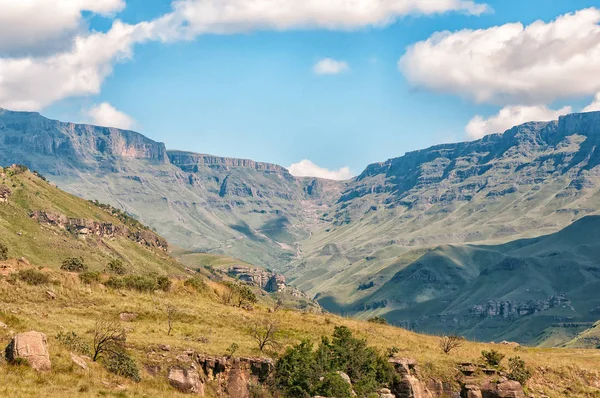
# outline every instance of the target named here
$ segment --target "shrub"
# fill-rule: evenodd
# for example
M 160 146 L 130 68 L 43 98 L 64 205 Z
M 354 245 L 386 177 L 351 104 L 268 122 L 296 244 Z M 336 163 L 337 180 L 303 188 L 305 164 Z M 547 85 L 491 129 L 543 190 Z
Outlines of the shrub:
M 519 356 L 513 357 L 508 359 L 509 365 L 509 372 L 507 376 L 510 380 L 514 380 L 524 385 L 531 378 L 532 374 L 531 370 L 527 368 L 524 360 L 522 360 Z
M 108 264 L 107 268 L 108 272 L 109 272 L 116 275 L 123 275 L 127 274 L 127 269 L 124 265 L 122 261 L 118 259 L 112 259 Z
M 87 284 L 97 283 L 101 282 L 101 275 L 99 271 L 86 271 L 79 274 L 79 277 L 82 283 Z
M 0 261 L 4 261 L 8 260 L 8 248 L 5 244 L 1 243 L 0 244 Z
M 91 348 L 88 344 L 83 341 L 83 339 L 74 332 L 64 332 L 60 331 L 55 337 L 58 342 L 67 348 L 71 350 L 87 356 L 91 356 L 92 352 Z
M 206 290 L 207 286 L 205 282 L 202 278 L 198 277 L 188 278 L 184 283 L 184 285 L 192 288 L 198 292 L 202 292 Z
M 17 275 L 19 279 L 26 283 L 30 285 L 41 285 L 46 284 L 50 282 L 49 276 L 42 272 L 32 269 L 28 269 L 24 270 L 20 270 Z
M 277 340 L 279 329 L 278 324 L 270 320 L 265 320 L 261 323 L 255 323 L 250 329 L 249 333 L 252 338 L 257 342 L 259 350 L 262 352 L 267 346 L 273 347 L 277 347 L 279 345 Z
M 386 319 L 382 317 L 378 316 L 376 316 L 368 319 L 368 322 L 378 324 L 387 325 L 388 323 Z
M 235 353 L 239 348 L 239 345 L 235 342 L 230 345 L 230 346 L 226 351 L 228 355 L 229 358 L 233 357 Z
M 464 337 L 456 335 L 451 335 L 449 336 L 444 336 L 440 338 L 439 343 L 440 348 L 444 353 L 448 355 L 453 350 L 456 348 L 460 348 L 464 343 Z
M 487 351 L 482 351 L 482 353 L 481 353 L 485 363 L 490 366 L 496 368 L 500 366 L 501 362 L 505 356 L 506 355 L 504 355 L 497 351 L 492 349 L 493 350 Z
M 158 276 L 156 279 L 156 284 L 158 289 L 165 291 L 169 290 L 172 284 L 171 280 L 168 277 L 164 276 Z
M 315 393 L 321 396 L 328 397 L 344 398 L 348 398 L 352 397 L 352 390 L 351 386 L 347 381 L 343 379 L 341 375 L 335 372 L 329 372 L 324 376 L 322 381 L 319 382 L 317 387 Z
M 227 282 L 223 284 L 229 288 L 229 291 L 223 296 L 223 300 L 226 304 L 230 304 L 232 301 L 239 307 L 247 303 L 251 303 L 252 304 L 258 302 L 258 298 L 249 286 L 243 285 L 236 283 Z
M 387 359 L 371 347 L 366 346 L 366 340 L 353 337 L 351 330 L 343 325 L 335 328 L 332 340 L 324 336 L 318 349 L 313 352 L 313 346 L 309 341 L 304 341 L 294 347 L 289 348 L 277 363 L 275 371 L 275 385 L 288 397 L 300 397 L 322 395 L 321 390 L 325 388 L 341 388 L 331 372 L 341 371 L 347 374 L 352 381 L 354 389 L 358 396 L 366 396 L 380 388 L 386 385 L 391 385 L 394 380 L 394 372 Z M 324 384 L 325 377 L 329 377 L 328 383 Z M 319 379 L 323 376 L 323 382 Z
M 112 276 L 110 276 L 108 280 L 104 283 L 105 285 L 106 286 L 116 290 L 125 288 L 125 283 L 123 279 L 118 277 Z
M 63 261 L 61 266 L 61 270 L 67 271 L 70 272 L 82 272 L 87 271 L 88 267 L 87 266 L 84 262 L 83 258 L 79 257 L 80 258 L 68 258 Z
M 400 352 L 400 350 L 398 347 L 394 346 L 389 348 L 388 347 L 387 353 L 386 351 L 388 357 L 391 358 L 393 358 L 396 354 Z
M 117 375 L 129 378 L 137 382 L 141 381 L 138 368 L 136 363 L 125 350 L 117 350 L 109 353 L 103 360 L 103 364 L 108 371 Z

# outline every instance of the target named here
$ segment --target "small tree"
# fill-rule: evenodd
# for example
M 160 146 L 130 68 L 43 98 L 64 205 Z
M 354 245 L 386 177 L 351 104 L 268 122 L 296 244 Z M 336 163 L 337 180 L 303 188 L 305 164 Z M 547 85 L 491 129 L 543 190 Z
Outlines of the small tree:
M 265 320 L 259 323 L 255 323 L 250 329 L 249 333 L 252 338 L 257 342 L 259 350 L 262 352 L 267 346 L 273 347 L 277 347 L 279 344 L 277 340 L 277 336 L 279 331 L 279 327 L 277 323 L 273 321 L 269 320 Z
M 253 304 L 259 301 L 255 294 L 249 286 L 247 286 L 237 285 L 237 295 L 238 307 L 240 307 L 245 304 L 248 303 Z
M 486 364 L 495 368 L 497 368 L 500 366 L 501 362 L 505 356 L 506 355 L 504 355 L 497 351 L 492 349 L 493 350 L 487 351 L 482 351 L 482 356 Z
M 97 320 L 94 331 L 93 348 L 92 346 L 93 354 L 92 359 L 94 362 L 101 358 L 105 354 L 109 354 L 123 351 L 126 340 L 126 334 L 124 329 L 118 322 L 106 320 Z
M 456 335 L 451 335 L 447 336 L 440 337 L 439 344 L 440 348 L 444 353 L 448 355 L 453 350 L 461 347 L 464 343 L 464 337 Z
M 0 244 L 0 261 L 4 261 L 8 260 L 8 248 L 5 244 L 1 243 Z
M 276 303 L 273 309 L 274 312 L 276 312 L 280 309 L 284 307 L 284 301 L 282 297 L 280 295 L 277 299 Z
M 508 359 L 509 365 L 509 371 L 508 375 L 507 375 L 509 379 L 514 380 L 524 385 L 531 378 L 532 374 L 531 369 L 527 368 L 524 360 L 523 360 L 519 356 L 513 357 Z
M 228 355 L 229 358 L 232 358 L 237 350 L 239 349 L 239 345 L 235 342 L 230 345 L 230 346 L 226 351 Z
M 171 334 L 173 324 L 179 314 L 179 312 L 176 307 L 171 305 L 167 305 L 166 310 L 167 313 L 168 331 L 167 335 L 170 336 Z

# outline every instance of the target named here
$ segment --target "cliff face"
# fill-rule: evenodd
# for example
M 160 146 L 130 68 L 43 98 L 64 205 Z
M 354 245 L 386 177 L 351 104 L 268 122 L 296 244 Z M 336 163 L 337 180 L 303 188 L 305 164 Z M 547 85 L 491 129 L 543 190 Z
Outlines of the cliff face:
M 192 172 L 197 172 L 199 167 L 206 166 L 216 167 L 220 166 L 224 168 L 236 168 L 240 167 L 253 169 L 259 171 L 263 171 L 272 172 L 280 174 L 286 178 L 292 180 L 295 178 L 290 175 L 288 170 L 278 165 L 268 163 L 258 162 L 246 159 L 228 158 L 190 152 L 176 151 L 170 150 L 167 151 L 170 162 L 185 171 Z
M 25 112 L 14 112 L 0 109 L 0 143 L 7 147 L 15 148 L 26 153 L 60 157 L 67 157 L 85 163 L 90 157 L 108 160 L 114 158 L 137 159 L 145 159 L 160 163 L 168 163 L 168 156 L 164 144 L 155 142 L 136 132 L 104 127 L 91 126 L 83 124 L 65 123 L 44 118 L 37 113 Z

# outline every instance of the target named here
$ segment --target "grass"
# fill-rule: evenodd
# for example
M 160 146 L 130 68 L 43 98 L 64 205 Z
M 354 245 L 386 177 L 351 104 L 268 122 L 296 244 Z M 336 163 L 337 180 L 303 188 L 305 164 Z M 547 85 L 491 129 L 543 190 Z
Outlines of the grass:
M 237 356 L 262 356 L 246 329 L 254 322 L 269 316 L 280 324 L 282 349 L 266 354 L 275 357 L 286 347 L 307 338 L 317 342 L 321 335 L 331 335 L 334 326 L 345 325 L 382 351 L 394 346 L 399 348 L 398 356 L 418 359 L 422 379 L 430 377 L 451 381 L 455 379 L 457 363 L 478 360 L 482 350 L 496 349 L 508 357 L 519 355 L 536 371 L 528 387 L 537 391 L 542 390 L 551 397 L 564 396 L 566 390 L 574 397 L 600 397 L 600 391 L 589 384 L 598 379 L 597 366 L 600 360 L 600 350 L 521 348 L 468 342 L 449 356 L 442 353 L 436 337 L 416 334 L 396 327 L 375 324 L 328 314 L 316 314 L 285 310 L 269 313 L 266 305 L 260 305 L 252 312 L 222 304 L 218 298 L 223 285 L 208 281 L 208 291 L 200 293 L 176 279 L 169 292 L 140 293 L 127 290 L 115 291 L 98 284 L 84 285 L 76 275 L 49 269 L 43 269 L 51 278 L 53 290 L 58 296 L 54 301 L 45 296 L 45 286 L 32 286 L 20 281 L 10 283 L 5 279 L 0 280 L 0 295 L 3 309 L 0 318 L 10 328 L 0 330 L 0 341 L 5 347 L 8 343 L 12 332 L 36 330 L 46 333 L 49 340 L 53 369 L 49 374 L 38 375 L 24 367 L 0 366 L 0 396 L 38 396 L 55 397 L 84 390 L 88 395 L 129 396 L 158 396 L 168 394 L 177 395 L 166 382 L 166 367 L 173 364 L 177 355 L 188 349 L 222 357 L 233 342 L 239 345 Z M 53 338 L 60 332 L 73 332 L 90 342 L 95 321 L 100 318 L 117 319 L 120 312 L 136 312 L 137 320 L 123 324 L 128 328 L 128 347 L 141 369 L 142 382 L 137 383 L 109 374 L 98 364 L 92 364 L 88 373 L 71 364 L 68 351 Z M 161 375 L 152 378 L 144 369 L 143 365 L 152 361 L 150 352 L 160 344 L 168 344 L 173 348 L 166 358 L 158 357 L 158 362 L 164 368 Z M 176 307 L 179 314 L 171 336 L 167 336 L 167 304 Z

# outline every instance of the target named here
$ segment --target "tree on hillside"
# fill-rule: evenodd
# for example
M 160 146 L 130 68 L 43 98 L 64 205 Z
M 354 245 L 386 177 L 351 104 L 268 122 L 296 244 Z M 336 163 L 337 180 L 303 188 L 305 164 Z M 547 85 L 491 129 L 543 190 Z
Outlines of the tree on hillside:
M 94 331 L 93 348 L 92 346 L 93 354 L 92 359 L 94 362 L 101 358 L 104 354 L 108 354 L 116 352 L 120 352 L 124 350 L 126 339 L 126 334 L 124 329 L 118 322 L 107 320 L 97 320 Z
M 440 337 L 439 344 L 440 348 L 447 356 L 450 352 L 456 348 L 460 348 L 464 343 L 465 340 L 464 337 L 456 335 L 451 335 L 447 336 Z
M 271 320 L 265 320 L 262 322 L 258 322 L 252 325 L 249 332 L 250 336 L 257 342 L 259 350 L 262 352 L 267 346 L 273 347 L 277 347 L 279 344 L 277 340 L 279 329 L 279 327 L 277 323 Z

